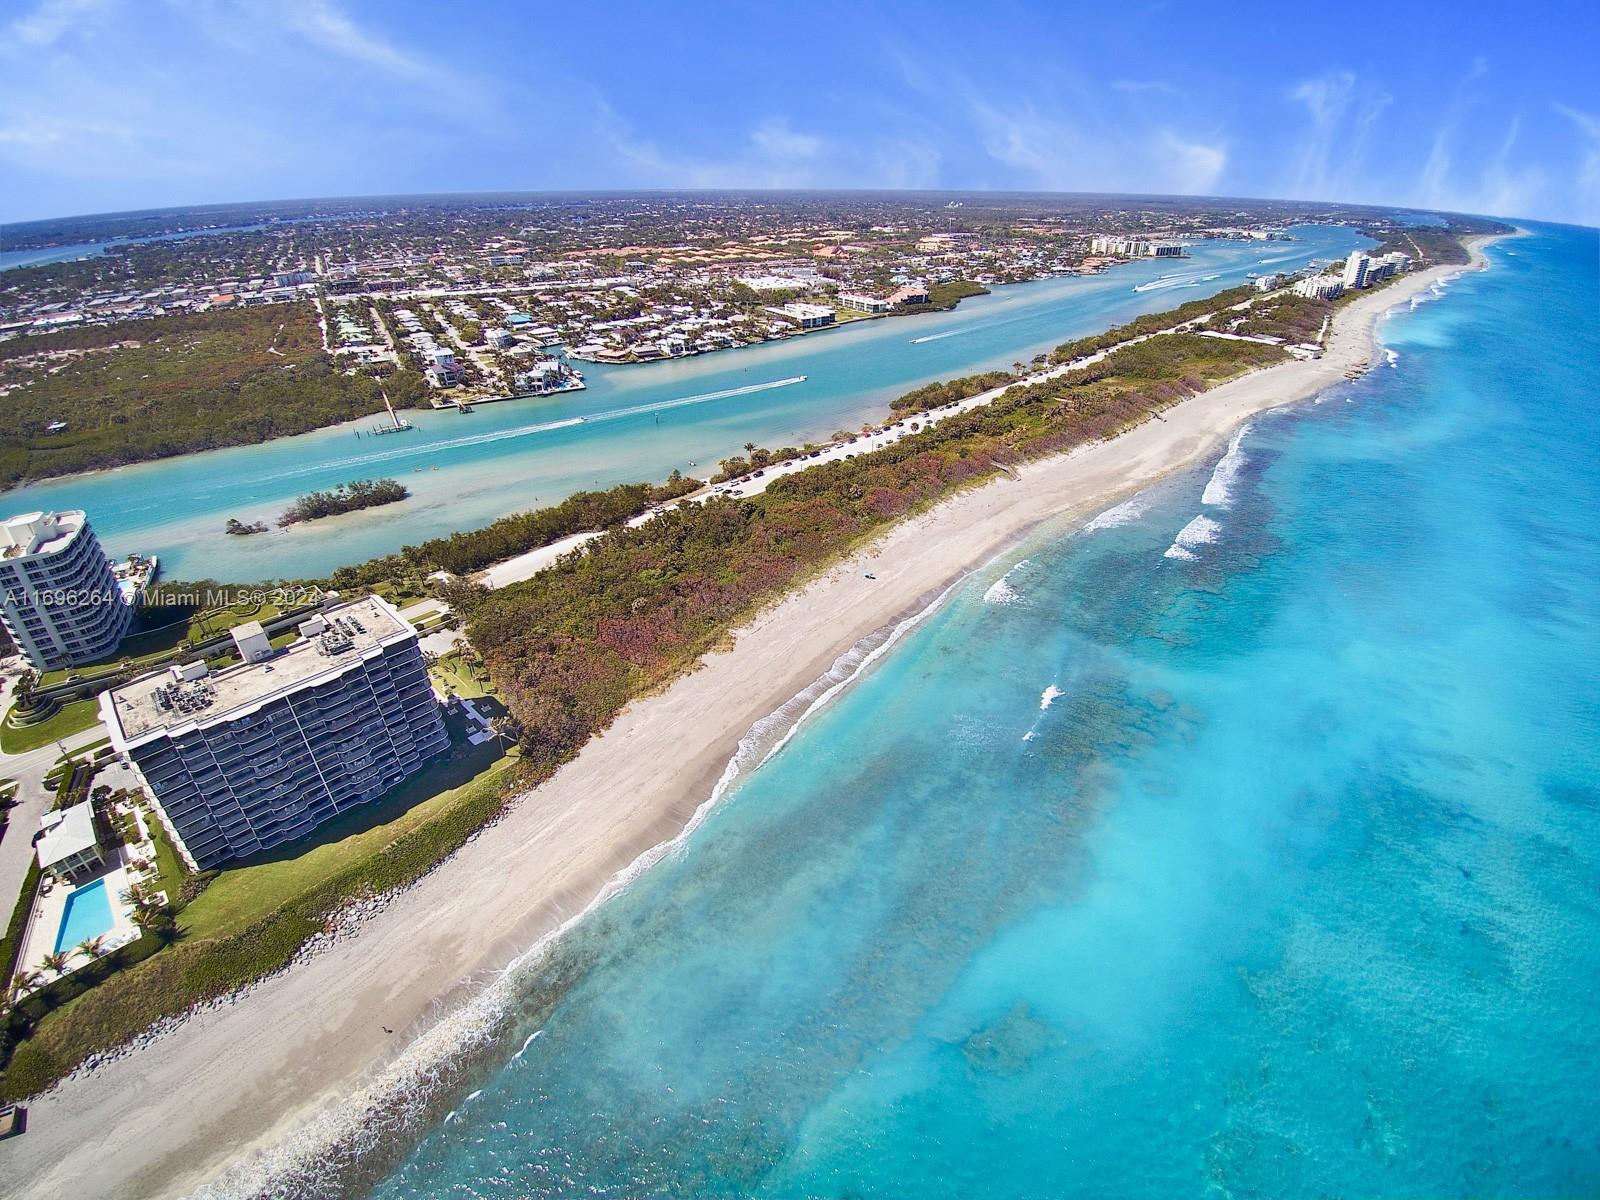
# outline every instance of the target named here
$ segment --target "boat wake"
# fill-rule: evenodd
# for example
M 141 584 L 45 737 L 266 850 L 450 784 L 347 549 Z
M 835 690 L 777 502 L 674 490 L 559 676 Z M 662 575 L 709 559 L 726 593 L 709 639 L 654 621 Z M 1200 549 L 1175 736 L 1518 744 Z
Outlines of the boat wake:
M 910 339 L 910 344 L 919 344 L 941 340 L 967 331 L 966 330 L 953 330 L 930 335 L 926 335 Z
M 807 381 L 807 375 L 793 377 L 604 411 L 434 442 L 402 446 L 262 476 L 261 482 L 286 479 L 382 462 L 415 458 L 456 449 L 530 437 L 588 424 L 605 423 L 792 386 Z

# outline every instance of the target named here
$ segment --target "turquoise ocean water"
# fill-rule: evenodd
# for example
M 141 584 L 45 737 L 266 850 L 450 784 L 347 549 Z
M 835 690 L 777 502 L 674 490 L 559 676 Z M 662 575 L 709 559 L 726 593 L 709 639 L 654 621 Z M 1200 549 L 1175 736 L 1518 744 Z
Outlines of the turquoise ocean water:
M 452 410 L 411 414 L 418 431 L 380 438 L 355 436 L 375 425 L 375 417 L 299 436 L 47 482 L 4 495 L 6 512 L 83 507 L 109 550 L 159 554 L 166 578 L 243 581 L 324 576 L 336 568 L 458 530 L 478 528 L 507 513 L 554 503 L 580 489 L 665 478 L 674 467 L 704 476 L 749 441 L 772 448 L 814 441 L 883 417 L 890 398 L 928 381 L 1009 366 L 1066 340 L 1247 282 L 1248 273 L 1297 270 L 1311 259 L 1332 260 L 1369 241 L 1346 227 L 1305 226 L 1288 242 L 1203 242 L 1185 259 L 1131 263 L 1098 276 L 1041 280 L 969 299 L 951 313 L 875 321 L 747 349 L 637 366 L 585 365 L 587 391 L 487 405 L 466 416 Z M 361 478 L 397 477 L 413 492 L 403 503 L 246 539 L 224 534 L 227 519 L 273 521 L 295 497 Z
M 523 986 L 501 1048 L 376 1191 L 381 1197 L 767 1197 L 1576 1196 L 1600 1193 L 1600 1012 L 1600 532 L 1596 233 L 1540 227 L 1385 328 L 1395 361 L 1300 407 L 1256 418 L 1222 461 L 1169 481 L 1075 533 L 1048 532 L 971 579 L 735 787 L 680 849 L 583 922 Z

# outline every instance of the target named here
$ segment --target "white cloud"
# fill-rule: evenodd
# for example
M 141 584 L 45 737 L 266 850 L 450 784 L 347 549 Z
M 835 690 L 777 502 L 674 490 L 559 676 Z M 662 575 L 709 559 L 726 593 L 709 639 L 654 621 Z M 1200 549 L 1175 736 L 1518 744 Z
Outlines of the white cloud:
M 1392 101 L 1389 95 L 1345 69 L 1300 82 L 1289 93 L 1290 98 L 1304 106 L 1310 119 L 1310 129 L 1301 137 L 1293 178 L 1283 191 L 1287 196 L 1317 200 L 1348 199 L 1362 190 L 1366 143 L 1382 112 Z
M 831 174 L 831 165 L 820 160 L 826 143 L 818 136 L 794 130 L 786 117 L 770 117 L 757 124 L 749 133 L 741 152 L 721 160 L 699 158 L 681 151 L 665 151 L 653 141 L 636 136 L 630 125 L 602 100 L 597 100 L 599 131 L 615 157 L 634 171 L 638 182 L 654 186 L 706 188 L 788 188 L 826 185 L 839 181 Z
M 1573 124 L 1579 136 L 1579 166 L 1576 181 L 1576 190 L 1580 200 L 1577 218 L 1586 223 L 1600 225 L 1600 117 L 1556 101 L 1552 107 Z
M 1180 90 L 1170 83 L 1162 80 L 1131 80 L 1125 79 L 1112 81 L 1109 86 L 1114 90 L 1131 95 L 1146 95 L 1175 96 L 1180 94 Z
M 823 146 L 822 139 L 814 135 L 795 132 L 790 128 L 786 118 L 779 117 L 765 120 L 751 132 L 751 140 L 758 153 L 765 158 L 780 163 L 797 160 L 810 160 L 816 158 Z
M 14 21 L 10 27 L 11 35 L 24 44 L 36 47 L 51 47 L 69 33 L 82 30 L 87 23 L 86 19 L 97 15 L 110 7 L 114 0 L 43 0 L 32 12 Z
M 1158 138 L 1161 152 L 1172 160 L 1178 191 L 1190 194 L 1211 194 L 1228 163 L 1227 146 L 1220 144 L 1209 144 L 1185 140 L 1170 130 L 1163 130 Z
M 1220 139 L 1200 140 L 1167 127 L 1132 131 L 1109 122 L 1080 122 L 1042 111 L 1030 104 L 1007 110 L 981 100 L 973 107 L 987 154 L 1026 176 L 1026 186 L 1049 190 L 1112 191 L 1190 194 L 1212 193 L 1229 163 L 1226 143 Z
M 360 28 L 347 15 L 323 0 L 293 0 L 281 7 L 273 6 L 271 10 L 282 18 L 286 28 L 322 50 L 363 63 L 394 74 L 414 76 L 429 76 L 435 71 L 430 65 L 403 52 L 384 40 Z

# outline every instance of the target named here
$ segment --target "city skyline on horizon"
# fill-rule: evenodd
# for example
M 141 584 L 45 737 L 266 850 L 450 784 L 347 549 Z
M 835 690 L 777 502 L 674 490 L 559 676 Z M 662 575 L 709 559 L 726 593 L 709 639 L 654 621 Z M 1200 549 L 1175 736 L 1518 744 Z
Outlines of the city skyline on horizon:
M 1114 38 L 1094 38 L 1078 15 L 1005 4 L 978 28 L 947 6 L 856 11 L 824 4 L 795 15 L 707 4 L 605 24 L 599 13 L 551 11 L 530 22 L 519 7 L 480 2 L 443 31 L 425 6 L 318 0 L 281 12 L 239 1 L 133 6 L 120 0 L 41 0 L 0 24 L 0 159 L 11 181 L 0 220 L 16 223 L 80 215 L 287 199 L 531 191 L 848 190 L 1075 193 L 1317 200 L 1594 224 L 1600 221 L 1600 109 L 1581 54 L 1600 20 L 1575 6 L 1545 6 L 1575 37 L 1550 39 L 1550 20 L 1505 23 L 1484 12 L 1418 7 L 1401 14 L 1371 7 L 1343 15 L 1355 38 L 1340 47 L 1325 28 L 1277 27 L 1249 12 L 1206 23 L 1177 21 L 1161 3 L 1128 14 Z M 1186 54 L 1161 53 L 1178 38 Z

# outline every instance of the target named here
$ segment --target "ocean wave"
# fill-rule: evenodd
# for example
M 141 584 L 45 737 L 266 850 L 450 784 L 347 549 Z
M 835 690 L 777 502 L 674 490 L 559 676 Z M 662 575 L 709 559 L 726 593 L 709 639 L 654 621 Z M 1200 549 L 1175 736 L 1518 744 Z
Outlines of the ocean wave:
M 1172 544 L 1165 553 L 1164 557 L 1188 561 L 1195 561 L 1199 558 L 1195 551 L 1197 547 L 1213 543 L 1217 540 L 1222 528 L 1220 523 L 1203 514 L 1195 517 L 1180 530 Z
M 1020 603 L 1024 598 L 1010 582 L 1013 575 L 1031 562 L 1031 558 L 1023 558 L 1009 567 L 1004 574 L 986 589 L 982 599 L 987 603 L 1009 605 Z
M 425 1030 L 367 1084 L 314 1115 L 287 1137 L 238 1161 L 194 1192 L 194 1200 L 238 1200 L 299 1195 L 308 1181 L 331 1179 L 335 1171 L 374 1151 L 427 1132 L 414 1125 L 420 1114 L 459 1085 L 459 1063 L 490 1051 L 505 1034 L 522 985 L 562 938 L 598 908 L 623 891 L 663 858 L 681 848 L 711 813 L 742 773 L 767 761 L 787 744 L 798 729 L 941 605 L 971 574 L 963 574 L 922 609 L 887 629 L 873 632 L 839 656 L 825 673 L 772 713 L 754 723 L 740 741 L 714 788 L 676 836 L 643 853 L 609 880 L 588 906 L 545 935 L 498 973 L 481 992 Z M 473 1092 L 444 1115 L 442 1123 L 452 1122 Z M 543 1031 L 531 1033 L 512 1057 L 516 1060 Z M 392 1124 L 381 1119 L 394 1113 Z
M 1014 605 L 1021 601 L 1021 595 L 1012 588 L 1006 578 L 1002 577 L 994 582 L 984 593 L 983 599 L 985 603 L 1004 605 Z
M 1226 507 L 1231 503 L 1233 487 L 1248 460 L 1242 449 L 1242 442 L 1252 426 L 1247 422 L 1238 429 L 1231 440 L 1227 451 L 1217 464 L 1202 494 L 1201 502 L 1208 506 Z
M 1392 349 L 1385 348 L 1384 352 L 1387 365 L 1392 368 L 1397 367 L 1399 356 L 1397 352 Z
M 1137 495 L 1101 513 L 1083 525 L 1083 532 L 1089 533 L 1129 524 L 1141 517 L 1148 510 L 1148 502 L 1143 495 Z

